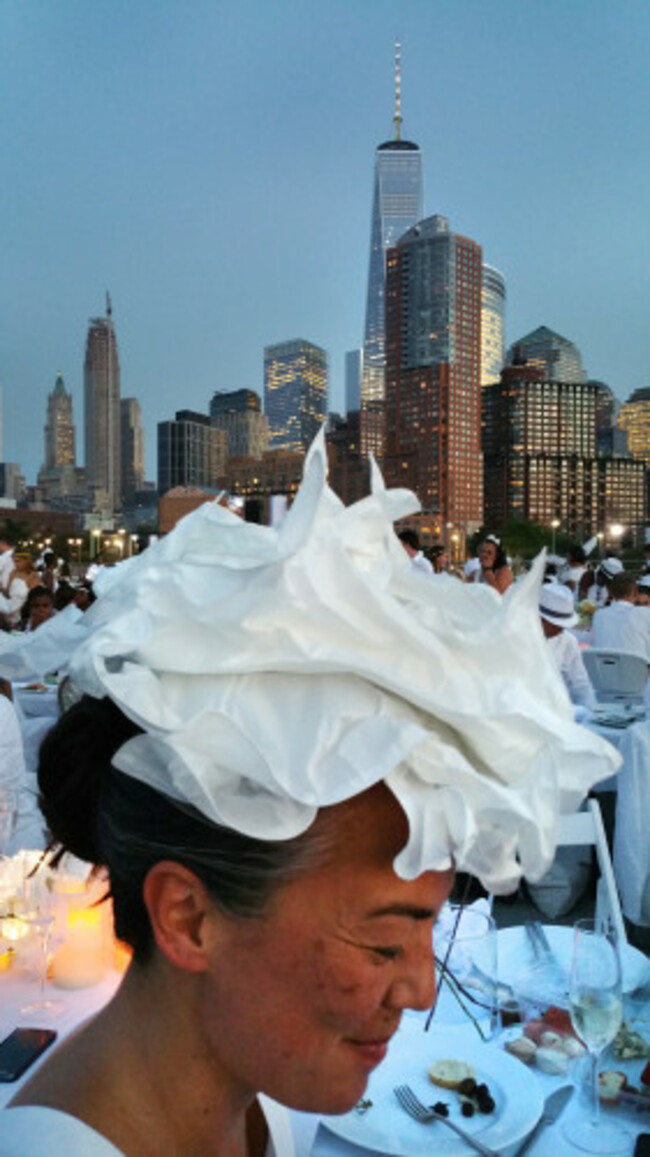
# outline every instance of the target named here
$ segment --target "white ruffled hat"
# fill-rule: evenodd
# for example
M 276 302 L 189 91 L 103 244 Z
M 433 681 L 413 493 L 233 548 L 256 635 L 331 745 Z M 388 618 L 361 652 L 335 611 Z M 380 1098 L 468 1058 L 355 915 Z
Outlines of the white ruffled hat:
M 419 508 L 412 492 L 386 489 L 373 463 L 371 496 L 345 508 L 327 485 L 324 437 L 321 433 L 309 451 L 301 490 L 279 529 L 247 523 L 217 504 L 204 504 L 138 557 L 100 576 L 98 601 L 84 616 L 91 635 L 71 660 L 73 681 L 94 696 L 108 695 L 146 732 L 124 744 L 113 761 L 118 768 L 200 811 L 208 819 L 262 839 L 287 839 L 307 829 L 320 807 L 342 802 L 383 779 L 408 816 L 410 835 L 394 866 L 405 879 L 454 865 L 476 875 L 492 890 L 510 890 L 523 872 L 534 880 L 546 871 L 554 853 L 558 812 L 574 810 L 593 783 L 615 772 L 621 760 L 609 744 L 576 723 L 564 685 L 548 655 L 539 620 L 538 591 L 544 560 L 541 555 L 530 574 L 501 597 L 484 584 L 466 585 L 445 574 L 433 585 L 413 569 L 393 530 L 394 522 Z

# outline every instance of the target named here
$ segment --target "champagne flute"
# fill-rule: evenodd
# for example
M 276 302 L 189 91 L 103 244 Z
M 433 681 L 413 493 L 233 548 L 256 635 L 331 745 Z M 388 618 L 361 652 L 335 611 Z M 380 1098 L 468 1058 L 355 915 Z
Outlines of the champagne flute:
M 568 1140 L 576 1147 L 591 1154 L 605 1154 L 626 1153 L 630 1151 L 631 1139 L 629 1133 L 613 1122 L 603 1120 L 601 1116 L 598 1080 L 598 1059 L 605 1048 L 614 1038 L 622 1021 L 622 985 L 620 961 L 616 944 L 609 934 L 599 929 L 594 920 L 580 920 L 574 927 L 573 957 L 569 985 L 569 1010 L 574 1029 L 588 1051 L 591 1064 L 591 1111 L 589 1119 L 569 1119 L 563 1130 Z
M 39 953 L 39 997 L 20 1008 L 21 1013 L 27 1015 L 34 1014 L 56 1016 L 64 1007 L 63 1001 L 50 998 L 46 995 L 47 976 L 51 941 L 55 920 L 55 898 L 50 874 L 34 869 L 23 881 L 22 909 L 19 917 L 32 928 L 38 941 Z

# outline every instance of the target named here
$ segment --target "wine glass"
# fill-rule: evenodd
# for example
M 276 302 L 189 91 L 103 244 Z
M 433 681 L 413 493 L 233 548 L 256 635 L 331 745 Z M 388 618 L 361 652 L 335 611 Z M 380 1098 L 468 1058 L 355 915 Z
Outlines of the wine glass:
M 498 1025 L 496 924 L 488 911 L 473 907 L 445 905 L 434 928 L 434 941 L 437 989 L 436 1001 L 426 1021 L 426 1029 L 435 1015 L 437 1024 L 448 1024 L 469 1019 L 483 1040 L 493 1037 Z
M 55 896 L 49 872 L 34 869 L 24 878 L 20 917 L 33 931 L 38 942 L 39 956 L 39 998 L 24 1005 L 20 1010 L 22 1014 L 57 1015 L 65 1006 L 61 1000 L 54 1000 L 46 995 L 48 964 L 53 930 L 56 916 L 55 907 Z
M 588 1050 L 591 1064 L 591 1111 L 589 1119 L 570 1119 L 563 1130 L 568 1140 L 576 1147 L 591 1154 L 612 1154 L 630 1151 L 631 1139 L 629 1134 L 618 1125 L 601 1117 L 598 1081 L 598 1057 L 617 1034 L 622 1018 L 622 985 L 620 961 L 616 944 L 609 934 L 599 929 L 594 920 L 580 920 L 574 927 L 573 955 L 569 985 L 569 1010 L 574 1030 Z

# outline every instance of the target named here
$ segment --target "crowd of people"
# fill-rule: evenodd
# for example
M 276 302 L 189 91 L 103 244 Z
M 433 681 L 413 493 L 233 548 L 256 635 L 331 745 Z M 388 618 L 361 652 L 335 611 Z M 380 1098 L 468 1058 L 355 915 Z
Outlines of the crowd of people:
M 547 562 L 540 597 L 540 620 L 550 653 L 562 676 L 573 703 L 590 711 L 595 709 L 596 697 L 580 652 L 586 646 L 630 652 L 644 656 L 650 666 L 650 547 L 644 547 L 642 561 L 630 570 L 619 557 L 609 555 L 590 564 L 585 547 L 577 543 L 569 546 L 563 559 L 555 556 Z M 485 533 L 477 543 L 475 555 L 469 558 L 462 569 L 449 567 L 449 556 L 441 543 L 423 551 L 416 530 L 409 528 L 398 531 L 398 536 L 411 561 L 413 568 L 432 577 L 444 573 L 471 583 L 485 584 L 502 596 L 517 579 L 500 539 L 492 533 Z
M 13 542 L 6 538 L 0 538 L 0 630 L 11 631 L 32 631 L 56 613 L 72 603 L 85 610 L 92 600 L 92 583 L 85 578 L 76 580 L 72 578 L 69 563 L 57 557 L 53 551 L 47 549 L 38 560 L 29 550 L 17 548 Z

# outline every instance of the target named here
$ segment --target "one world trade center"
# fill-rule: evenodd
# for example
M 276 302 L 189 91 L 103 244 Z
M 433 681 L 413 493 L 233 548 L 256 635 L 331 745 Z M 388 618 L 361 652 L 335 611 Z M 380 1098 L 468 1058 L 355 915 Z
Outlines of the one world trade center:
M 385 307 L 386 251 L 413 225 L 423 218 L 423 191 L 421 153 L 417 144 L 402 139 L 400 45 L 396 44 L 395 66 L 395 137 L 379 145 L 376 151 L 369 270 L 363 355 L 363 368 L 361 392 L 361 405 L 363 410 L 382 409 L 385 396 Z

